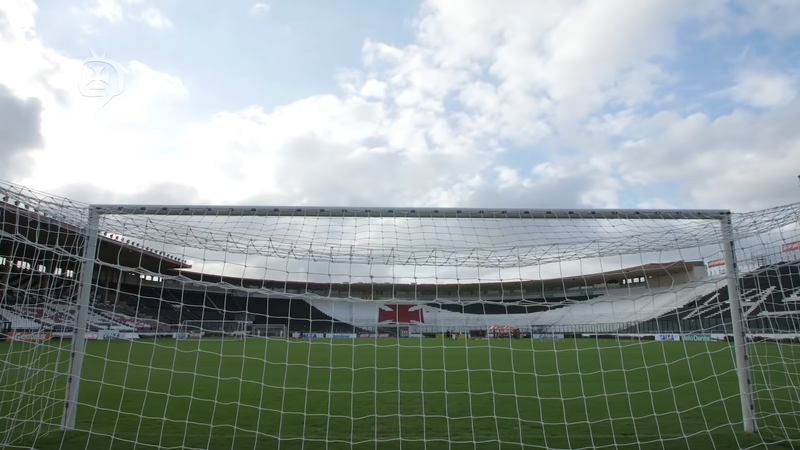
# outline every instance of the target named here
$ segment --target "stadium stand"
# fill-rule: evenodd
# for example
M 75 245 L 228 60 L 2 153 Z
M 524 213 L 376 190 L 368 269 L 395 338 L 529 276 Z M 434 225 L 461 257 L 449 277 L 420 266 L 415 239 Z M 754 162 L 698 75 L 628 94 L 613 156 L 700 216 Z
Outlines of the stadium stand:
M 747 321 L 749 329 L 754 332 L 795 328 L 793 322 L 800 314 L 798 304 L 800 292 L 796 287 L 800 285 L 800 262 L 794 261 L 761 267 L 739 277 L 739 284 L 744 308 L 743 316 Z M 643 323 L 642 328 L 655 325 L 659 330 L 676 331 L 683 329 L 699 329 L 726 332 L 731 319 L 729 299 L 727 289 L 723 287 L 662 315 L 654 321 Z
M 291 331 L 346 332 L 374 330 L 376 325 L 395 324 L 415 325 L 420 331 L 484 328 L 494 323 L 538 330 L 630 332 L 694 329 L 726 329 L 730 319 L 724 278 L 709 275 L 703 261 L 682 261 L 666 264 L 653 264 L 584 276 L 579 280 L 562 279 L 529 281 L 514 284 L 444 285 L 315 284 L 232 278 L 192 271 L 188 263 L 115 236 L 104 235 L 100 240 L 91 303 L 88 321 L 91 330 L 110 329 L 145 332 L 167 330 L 188 320 L 235 320 L 251 316 L 254 324 L 283 324 Z M 36 221 L 40 234 L 31 237 L 36 246 L 1 240 L 0 314 L 16 330 L 54 329 L 69 330 L 75 322 L 77 255 L 81 239 L 76 228 L 6 203 L 0 205 L 4 228 Z M 799 291 L 781 287 L 800 285 L 797 262 L 762 267 L 751 273 L 744 274 L 740 280 L 748 321 L 752 329 L 776 329 L 796 315 Z M 43 258 L 40 254 L 57 248 L 69 256 Z M 57 267 L 43 268 L 34 265 L 41 260 L 59 261 Z M 179 275 L 190 282 L 176 283 L 169 278 Z M 257 290 L 246 295 L 236 286 Z M 148 279 L 142 273 L 164 275 Z

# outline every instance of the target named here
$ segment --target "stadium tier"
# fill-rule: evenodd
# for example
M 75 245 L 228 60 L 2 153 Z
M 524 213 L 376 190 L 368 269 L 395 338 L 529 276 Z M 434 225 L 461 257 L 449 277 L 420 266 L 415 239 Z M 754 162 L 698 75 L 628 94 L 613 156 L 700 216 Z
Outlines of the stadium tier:
M 691 448 L 790 448 L 800 437 L 800 401 L 797 396 L 800 278 L 799 204 L 741 215 L 720 211 L 605 211 L 225 207 L 85 205 L 11 185 L 0 185 L 0 321 L 6 342 L 0 344 L 0 446 L 45 449 L 88 448 L 342 448 Z
M 242 295 L 231 289 L 209 289 L 190 285 L 180 287 L 129 276 L 130 284 L 119 281 L 119 289 L 95 289 L 88 320 L 90 330 L 112 329 L 147 333 L 168 332 L 175 326 L 187 320 L 239 320 L 247 314 L 254 323 L 285 324 L 290 331 L 312 332 L 376 332 L 377 328 L 406 327 L 412 332 L 435 334 L 451 330 L 470 332 L 485 330 L 488 325 L 499 323 L 517 327 L 528 332 L 555 331 L 561 332 L 604 333 L 679 333 L 684 330 L 703 330 L 729 334 L 731 319 L 725 278 L 702 276 L 696 280 L 686 277 L 688 267 L 696 277 L 698 264 L 681 263 L 647 268 L 648 273 L 664 272 L 662 276 L 677 280 L 681 274 L 689 281 L 666 287 L 621 287 L 612 282 L 587 288 L 583 285 L 542 294 L 539 288 L 516 289 L 493 286 L 461 285 L 460 289 L 444 286 L 435 295 L 433 287 L 419 287 L 414 291 L 395 286 L 394 300 L 374 299 L 358 285 L 343 289 L 328 285 L 326 295 L 319 295 L 327 288 L 301 284 L 267 288 L 260 279 L 261 289 L 274 292 Z M 793 333 L 800 289 L 800 264 L 793 262 L 760 269 L 740 276 L 744 314 L 750 330 L 764 332 L 779 330 Z M 0 313 L 14 330 L 70 331 L 75 322 L 75 297 L 32 295 L 27 287 L 34 286 L 38 275 L 11 264 Z M 59 280 L 59 289 L 77 291 L 73 280 Z M 303 294 L 319 298 L 293 299 L 280 293 Z M 232 280 L 241 286 L 254 285 L 257 280 Z M 626 273 L 638 275 L 639 268 L 632 268 Z M 380 291 L 381 286 L 373 286 L 370 290 Z M 607 273 L 598 277 L 612 278 Z
M 741 275 L 738 280 L 742 304 L 742 315 L 750 331 L 756 334 L 773 333 L 777 331 L 794 332 L 800 309 L 797 304 L 800 299 L 800 264 L 795 261 L 761 267 L 751 272 Z M 681 329 L 703 329 L 723 333 L 729 332 L 729 325 L 731 321 L 731 306 L 726 287 L 696 298 L 680 307 L 658 318 L 658 325 L 662 331 L 677 332 Z M 640 328 L 646 328 L 646 324 Z

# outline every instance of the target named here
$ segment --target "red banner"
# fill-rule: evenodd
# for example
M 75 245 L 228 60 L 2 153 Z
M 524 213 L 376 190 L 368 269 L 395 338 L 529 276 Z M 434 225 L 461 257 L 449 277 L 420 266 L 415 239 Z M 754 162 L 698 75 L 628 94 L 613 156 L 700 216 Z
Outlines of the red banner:
M 378 308 L 378 323 L 390 322 L 399 323 L 424 323 L 424 318 L 421 305 L 394 305 L 388 304 Z
M 783 252 L 795 251 L 800 250 L 800 241 L 797 241 L 788 243 L 782 245 Z
M 48 332 L 10 332 L 7 337 L 7 341 L 32 342 L 42 342 L 51 340 L 52 334 Z
M 712 260 L 707 263 L 707 267 L 709 268 L 723 266 L 725 265 L 725 260 L 723 259 L 725 258 L 721 259 Z

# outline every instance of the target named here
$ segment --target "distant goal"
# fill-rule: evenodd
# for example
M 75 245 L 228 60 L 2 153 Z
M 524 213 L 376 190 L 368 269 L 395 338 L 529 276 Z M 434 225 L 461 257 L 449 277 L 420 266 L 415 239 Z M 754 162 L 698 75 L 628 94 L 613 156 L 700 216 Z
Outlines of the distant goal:
M 177 327 L 177 333 L 176 337 L 180 339 L 221 339 L 240 340 L 247 336 L 248 323 L 244 321 L 206 320 L 187 320 Z
M 249 331 L 247 334 L 252 337 L 279 338 L 288 338 L 287 326 L 282 324 L 254 324 L 249 327 Z

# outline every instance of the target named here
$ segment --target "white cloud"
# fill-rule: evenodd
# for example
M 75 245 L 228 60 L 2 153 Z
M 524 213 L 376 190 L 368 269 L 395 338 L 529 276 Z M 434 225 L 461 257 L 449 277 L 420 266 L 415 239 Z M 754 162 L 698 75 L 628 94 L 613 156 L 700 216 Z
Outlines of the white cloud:
M 19 1 L 6 3 L 0 11 L 0 36 L 7 41 L 21 41 L 27 38 L 30 38 L 35 29 L 35 14 L 38 8 L 33 2 L 33 0 L 19 0 Z
M 114 23 L 122 21 L 124 17 L 123 8 L 123 2 L 120 0 L 96 0 L 94 4 L 91 5 L 86 9 L 89 14 L 98 18 L 104 19 Z
M 762 108 L 769 108 L 786 105 L 797 97 L 797 79 L 788 74 L 763 70 L 742 70 L 737 77 L 737 84 L 730 90 L 734 99 L 746 105 Z
M 21 41 L 0 41 L 0 59 L 11 61 L 14 69 L 0 72 L 0 84 L 9 88 L 19 98 L 37 98 L 43 105 L 41 124 L 45 144 L 30 155 L 36 167 L 28 176 L 11 179 L 35 186 L 57 189 L 65 185 L 88 181 L 111 191 L 122 192 L 147 188 L 160 180 L 169 179 L 171 171 L 157 163 L 169 145 L 170 127 L 176 124 L 176 117 L 181 114 L 170 107 L 186 98 L 188 93 L 179 79 L 154 70 L 141 62 L 133 61 L 121 64 L 125 67 L 125 91 L 102 108 L 103 99 L 81 97 L 78 87 L 83 62 L 43 46 L 39 39 Z
M 378 99 L 383 99 L 386 93 L 386 89 L 387 87 L 386 83 L 377 80 L 371 79 L 365 83 L 361 89 L 360 93 L 363 97 L 367 98 Z
M 142 22 L 155 29 L 165 29 L 173 27 L 172 21 L 159 9 L 146 6 L 145 0 L 93 0 L 93 3 L 86 7 L 85 11 L 90 15 L 99 19 L 103 19 L 113 23 L 120 23 L 128 19 Z
M 675 113 L 660 113 L 650 118 L 635 118 L 630 128 L 647 137 L 627 145 L 620 154 L 619 170 L 628 177 L 647 183 L 667 181 L 679 187 L 680 191 L 672 193 L 677 200 L 702 207 L 729 207 L 735 210 L 750 210 L 772 205 L 796 202 L 796 172 L 800 162 L 800 131 L 794 124 L 792 117 L 800 113 L 800 102 L 795 100 L 764 115 L 738 111 L 713 119 L 705 114 L 697 113 L 685 117 Z
M 800 32 L 800 3 L 790 0 L 735 0 L 735 5 L 742 12 L 730 23 L 742 31 L 761 31 L 785 37 Z
M 271 10 L 270 4 L 262 3 L 254 3 L 250 8 L 248 13 L 252 16 L 259 16 L 268 14 Z
M 510 168 L 506 166 L 499 166 L 494 169 L 498 175 L 498 184 L 501 189 L 510 188 L 529 185 L 531 181 L 525 177 L 525 179 L 521 178 L 517 169 Z
M 163 14 L 160 10 L 151 7 L 146 9 L 140 13 L 136 18 L 144 22 L 153 28 L 160 29 L 164 29 L 171 28 L 173 25 L 172 21 Z
M 427 49 L 436 53 L 428 59 L 439 65 L 438 70 L 451 67 L 466 68 L 477 63 L 485 63 L 487 72 L 498 78 L 497 87 L 508 95 L 536 104 L 547 98 L 550 102 L 519 116 L 519 121 L 512 124 L 515 129 L 544 112 L 555 114 L 558 119 L 572 120 L 595 111 L 610 101 L 641 102 L 651 99 L 656 86 L 669 80 L 660 69 L 649 62 L 653 58 L 674 56 L 676 51 L 676 25 L 683 22 L 707 19 L 716 13 L 718 2 L 705 3 L 698 7 L 695 2 L 667 1 L 642 2 L 632 5 L 624 1 L 616 6 L 608 3 L 565 1 L 533 4 L 528 2 L 510 2 L 502 8 L 479 1 L 453 3 L 433 0 L 429 4 L 430 14 L 420 21 L 421 39 L 426 45 L 417 49 L 419 57 L 405 57 L 415 65 Z M 459 87 L 459 83 L 451 83 L 452 89 Z M 635 91 L 636 96 L 622 96 Z

